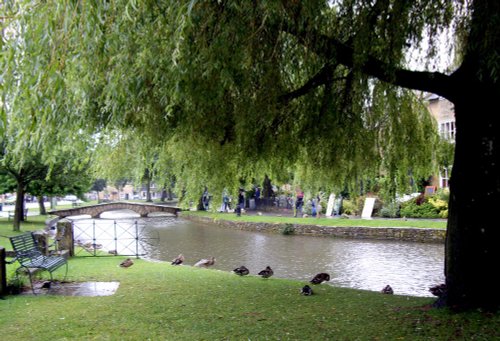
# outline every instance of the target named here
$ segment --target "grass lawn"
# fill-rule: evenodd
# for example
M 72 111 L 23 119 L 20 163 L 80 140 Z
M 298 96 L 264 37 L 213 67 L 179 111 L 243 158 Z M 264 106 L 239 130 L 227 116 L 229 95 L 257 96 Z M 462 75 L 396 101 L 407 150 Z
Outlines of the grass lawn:
M 76 257 L 69 260 L 68 281 L 120 281 L 120 287 L 114 295 L 102 297 L 87 297 L 32 295 L 7 296 L 0 300 L 0 329 L 4 340 L 241 340 L 500 340 L 500 314 L 473 312 L 456 314 L 444 309 L 430 309 L 433 299 L 394 295 L 385 295 L 375 292 L 333 287 L 326 284 L 313 286 L 314 296 L 301 296 L 299 290 L 305 283 L 301 281 L 273 278 L 263 279 L 254 275 L 240 277 L 229 272 L 183 266 L 172 266 L 167 263 L 133 259 L 135 263 L 130 269 L 117 266 L 125 257 L 108 257 L 92 258 Z M 30 217 L 30 221 L 21 225 L 22 232 L 42 228 L 44 218 Z M 0 220 L 0 235 L 12 234 L 11 222 Z M 56 277 L 64 275 L 62 268 L 55 273 Z M 7 238 L 0 238 L 0 245 L 5 246 Z M 8 271 L 11 275 L 15 267 L 9 265 Z
M 75 258 L 70 260 L 69 279 L 79 281 L 120 281 L 120 286 L 115 295 L 103 297 L 69 297 L 40 295 L 35 297 L 30 295 L 9 296 L 0 302 L 0 328 L 8 340 L 279 340 L 494 340 L 500 338 L 500 316 L 478 313 L 452 314 L 443 309 L 428 309 L 432 299 L 401 296 L 334 287 L 324 284 L 313 287 L 315 294 L 309 297 L 301 296 L 299 292 L 304 282 L 274 278 L 265 279 L 255 276 L 240 277 L 228 272 L 183 266 L 175 267 L 165 263 L 136 260 L 131 268 L 122 268 L 118 266 L 123 257 Z
M 17 232 L 13 231 L 13 224 L 12 220 L 8 220 L 8 218 L 4 217 L 0 217 L 0 245 L 8 250 L 11 250 L 10 241 L 6 238 L 12 236 L 29 231 L 41 230 L 45 229 L 45 222 L 50 216 L 43 216 L 37 215 L 35 216 L 29 216 L 27 220 L 21 223 L 21 232 Z
M 266 223 L 301 224 L 346 227 L 352 226 L 359 227 L 404 227 L 427 228 L 435 228 L 446 229 L 446 222 L 441 220 L 419 219 L 421 220 L 413 219 L 408 220 L 400 219 L 363 219 L 323 218 L 300 218 L 272 215 L 266 215 L 242 214 L 239 218 L 233 213 L 219 213 L 200 211 L 183 211 L 181 215 L 188 215 L 208 217 L 220 220 L 230 220 L 237 221 Z

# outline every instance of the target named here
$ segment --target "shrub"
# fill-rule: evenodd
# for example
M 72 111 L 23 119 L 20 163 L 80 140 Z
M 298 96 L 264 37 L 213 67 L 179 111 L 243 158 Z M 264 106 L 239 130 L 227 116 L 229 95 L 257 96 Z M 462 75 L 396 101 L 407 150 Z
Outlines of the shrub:
M 25 284 L 24 280 L 20 277 L 17 277 L 17 276 L 10 279 L 7 284 L 7 292 L 8 292 L 13 295 L 17 295 L 21 293 Z
M 342 202 L 342 213 L 348 215 L 357 215 L 358 213 L 358 211 L 357 204 L 351 200 L 344 199 Z
M 389 204 L 385 206 L 380 209 L 380 215 L 381 217 L 390 218 L 394 218 L 399 217 L 399 213 L 400 209 L 399 204 L 392 202 L 394 203 L 389 203 Z
M 419 205 L 412 201 L 407 203 L 403 205 L 400 212 L 401 216 L 413 218 L 439 218 L 439 212 L 433 205 L 428 202 L 425 202 Z
M 405 217 L 414 218 L 447 218 L 448 212 L 448 206 L 447 201 L 443 200 L 440 195 L 430 196 L 430 197 L 422 195 L 418 197 L 402 204 L 400 215 Z
M 294 234 L 295 230 L 293 224 L 287 223 L 280 232 L 284 235 L 289 235 Z

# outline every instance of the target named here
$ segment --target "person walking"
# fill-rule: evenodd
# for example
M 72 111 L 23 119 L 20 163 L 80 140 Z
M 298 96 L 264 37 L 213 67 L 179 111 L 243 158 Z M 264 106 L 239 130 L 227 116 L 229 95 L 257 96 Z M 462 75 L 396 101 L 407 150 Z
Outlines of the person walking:
M 316 217 L 319 218 L 320 218 L 320 215 L 322 210 L 321 199 L 319 195 L 317 196 L 316 207 Z
M 304 196 L 304 192 L 298 187 L 296 191 L 296 195 L 295 210 L 294 217 L 297 217 L 298 212 L 302 213 L 302 209 Z
M 228 212 L 229 208 L 230 210 L 229 203 L 229 198 L 226 192 L 224 190 L 223 199 L 223 212 Z
M 258 209 L 260 205 L 260 188 L 258 185 L 255 189 L 255 203 L 256 209 Z
M 245 192 L 241 187 L 238 196 L 238 203 L 236 208 L 236 212 L 237 216 L 240 216 L 242 211 L 243 209 L 244 211 L 245 203 Z

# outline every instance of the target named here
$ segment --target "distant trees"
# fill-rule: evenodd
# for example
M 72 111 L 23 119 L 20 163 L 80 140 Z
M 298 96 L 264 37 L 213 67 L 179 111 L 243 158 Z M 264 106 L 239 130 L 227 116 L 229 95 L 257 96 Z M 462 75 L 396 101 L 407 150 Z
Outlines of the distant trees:
M 30 155 L 24 158 L 22 164 L 18 164 L 14 162 L 9 162 L 9 157 L 5 156 L 0 161 L 0 173 L 11 180 L 7 182 L 8 186 L 3 186 L 4 192 L 9 191 L 16 193 L 15 211 L 14 215 L 13 226 L 14 231 L 20 231 L 20 222 L 24 220 L 24 200 L 26 192 L 38 198 L 41 214 L 45 214 L 45 207 L 43 203 L 43 196 L 61 196 L 67 194 L 83 195 L 91 187 L 91 178 L 87 167 L 81 165 L 78 167 L 69 161 L 67 157 L 60 156 L 59 162 L 50 166 L 42 161 L 40 155 Z

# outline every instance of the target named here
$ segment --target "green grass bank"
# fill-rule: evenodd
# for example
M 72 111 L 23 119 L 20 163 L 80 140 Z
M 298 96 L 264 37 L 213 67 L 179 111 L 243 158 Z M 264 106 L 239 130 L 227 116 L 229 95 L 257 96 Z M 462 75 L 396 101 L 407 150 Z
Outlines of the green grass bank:
M 363 219 L 351 218 L 347 219 L 339 218 L 316 218 L 310 217 L 306 218 L 298 217 L 280 216 L 275 214 L 269 215 L 265 213 L 261 215 L 255 214 L 242 214 L 239 218 L 233 213 L 226 213 L 198 211 L 182 211 L 181 216 L 207 217 L 218 220 L 234 220 L 252 223 L 270 223 L 293 224 L 311 224 L 325 226 L 350 227 L 364 226 L 365 227 L 396 227 L 423 228 L 446 229 L 446 221 L 442 220 L 418 219 Z
M 408 242 L 431 243 L 444 243 L 446 236 L 446 222 L 441 220 L 416 220 L 394 219 L 313 218 L 300 218 L 281 216 L 275 214 L 245 214 L 237 217 L 234 213 L 223 213 L 182 211 L 181 216 L 189 220 L 212 224 L 233 229 L 272 233 L 293 234 L 316 237 L 383 240 L 395 240 Z
M 113 296 L 94 297 L 27 295 L 8 296 L 0 300 L 0 329 L 6 340 L 247 340 L 500 340 L 500 314 L 488 314 L 480 312 L 453 313 L 445 309 L 431 309 L 432 298 L 411 297 L 335 287 L 325 284 L 313 287 L 314 295 L 307 297 L 300 295 L 300 288 L 306 283 L 302 281 L 273 278 L 265 279 L 255 276 L 240 277 L 229 272 L 183 266 L 176 267 L 164 262 L 152 262 L 138 259 L 130 269 L 117 266 L 125 257 L 110 257 L 92 258 L 76 257 L 69 260 L 68 281 L 119 281 L 121 286 Z M 44 218 L 34 217 L 20 227 L 25 231 L 43 228 Z M 11 234 L 11 223 L 0 219 L 0 235 Z M 0 245 L 5 246 L 6 238 L 1 237 Z M 64 271 L 59 271 L 55 276 L 63 276 Z
M 229 272 L 183 266 L 175 267 L 169 264 L 139 260 L 130 268 L 119 268 L 122 257 L 102 258 L 74 258 L 70 260 L 69 281 L 120 281 L 120 287 L 114 295 L 102 297 L 69 297 L 40 295 L 35 297 L 30 295 L 10 296 L 0 301 L 0 328 L 8 340 L 473 340 L 495 340 L 500 338 L 500 316 L 484 314 L 480 312 L 453 314 L 444 309 L 429 309 L 432 299 L 379 294 L 380 293 L 332 287 L 324 284 L 313 287 L 315 294 L 309 297 L 301 296 L 299 292 L 304 282 L 273 278 L 265 279 L 255 276 L 240 277 Z

